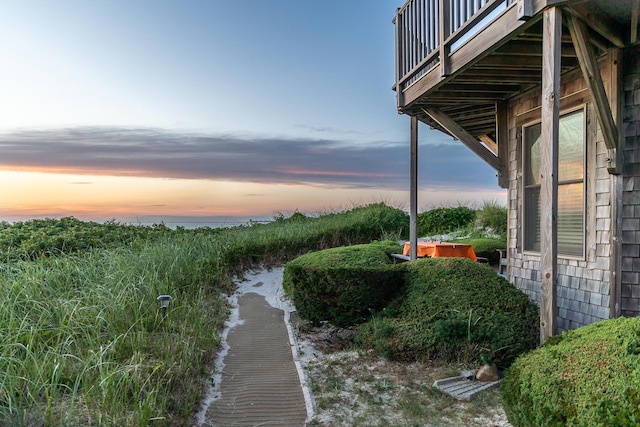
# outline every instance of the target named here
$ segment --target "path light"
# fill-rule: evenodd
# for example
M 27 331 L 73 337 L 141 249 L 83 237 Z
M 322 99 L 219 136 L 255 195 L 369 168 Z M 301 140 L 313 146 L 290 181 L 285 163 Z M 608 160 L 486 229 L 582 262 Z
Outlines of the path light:
M 164 314 L 166 314 L 166 311 L 169 306 L 170 303 L 173 298 L 169 295 L 161 295 L 157 297 L 157 300 L 159 304 L 159 308 L 161 309 Z

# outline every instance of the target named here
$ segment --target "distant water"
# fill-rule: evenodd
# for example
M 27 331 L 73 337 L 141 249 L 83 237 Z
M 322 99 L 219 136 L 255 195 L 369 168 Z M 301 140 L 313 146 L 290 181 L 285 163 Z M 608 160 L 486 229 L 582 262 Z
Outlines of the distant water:
M 222 216 L 201 217 L 183 216 L 140 216 L 133 218 L 109 218 L 101 219 L 83 218 L 79 216 L 75 218 L 85 221 L 89 221 L 104 222 L 110 220 L 114 220 L 119 223 L 130 225 L 150 226 L 162 224 L 169 228 L 174 229 L 178 227 L 182 227 L 186 229 L 193 229 L 205 227 L 214 228 L 236 227 L 242 225 L 249 225 L 257 223 L 266 223 L 271 222 L 274 218 L 262 217 L 244 217 Z M 44 216 L 4 218 L 0 218 L 0 221 L 6 221 L 10 223 L 21 222 L 25 222 L 34 219 L 57 218 L 61 218 L 61 216 L 55 215 Z
M 250 225 L 256 223 L 266 223 L 271 222 L 274 218 L 258 217 L 244 217 L 222 216 L 201 217 L 181 216 L 142 216 L 126 221 L 121 222 L 135 225 L 152 226 L 156 224 L 163 224 L 167 227 L 174 229 L 178 227 L 182 227 L 186 229 L 194 229 L 203 227 L 216 228 L 233 227 L 243 225 Z
M 167 227 L 173 229 L 180 227 L 187 229 L 193 229 L 205 227 L 214 228 L 225 228 L 234 227 L 242 225 L 249 225 L 257 223 L 267 223 L 272 221 L 263 220 L 259 221 L 255 220 L 249 221 L 209 221 L 195 222 L 173 221 L 136 222 L 131 222 L 132 225 L 151 226 L 162 223 Z

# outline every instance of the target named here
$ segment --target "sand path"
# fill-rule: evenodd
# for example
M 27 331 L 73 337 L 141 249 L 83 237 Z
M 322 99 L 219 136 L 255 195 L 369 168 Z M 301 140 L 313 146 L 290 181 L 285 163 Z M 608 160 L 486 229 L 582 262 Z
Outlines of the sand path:
M 216 364 L 216 373 L 213 378 L 215 384 L 212 388 L 197 419 L 200 426 L 282 426 L 301 427 L 313 414 L 313 404 L 304 372 L 299 362 L 296 341 L 289 322 L 289 315 L 294 309 L 282 295 L 282 268 L 267 271 L 263 270 L 248 276 L 248 281 L 240 282 L 238 292 L 230 298 L 233 309 L 221 338 L 223 346 Z

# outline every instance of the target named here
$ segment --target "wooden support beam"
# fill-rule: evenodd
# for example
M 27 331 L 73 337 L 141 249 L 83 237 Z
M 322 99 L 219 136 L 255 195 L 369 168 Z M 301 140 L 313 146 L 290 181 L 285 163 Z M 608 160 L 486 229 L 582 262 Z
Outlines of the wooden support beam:
M 417 116 L 410 116 L 410 123 L 410 259 L 413 260 L 417 259 L 417 249 L 418 201 L 418 120 Z
M 421 109 L 436 122 L 450 133 L 453 137 L 458 139 L 476 154 L 488 163 L 493 168 L 498 171 L 501 169 L 502 165 L 498 157 L 483 145 L 474 137 L 470 134 L 447 115 L 437 108 L 425 108 Z
M 483 135 L 479 136 L 479 140 L 483 143 L 496 155 L 498 154 L 498 145 L 490 136 L 485 134 L 486 135 Z
M 572 16 L 579 18 L 585 22 L 598 33 L 615 46 L 621 48 L 625 48 L 624 38 L 620 31 L 621 27 L 617 22 L 609 18 L 604 14 L 600 14 L 594 15 L 578 2 L 577 2 L 564 9 Z
M 621 315 L 622 300 L 621 296 L 622 282 L 622 246 L 623 220 L 622 216 L 623 208 L 623 175 L 611 175 L 611 203 L 610 241 L 610 255 L 611 259 L 610 266 L 610 318 L 615 318 Z M 611 105 L 615 106 L 612 111 L 616 122 L 620 123 L 623 116 L 624 106 L 623 61 L 623 49 L 611 48 L 609 52 L 611 67 L 611 89 L 610 93 Z M 621 148 L 618 152 L 617 164 L 623 165 Z M 620 142 L 625 139 L 619 134 Z
M 562 13 L 559 7 L 552 7 L 544 11 L 543 22 L 543 57 L 542 80 L 541 137 L 541 163 L 540 226 L 541 230 L 540 265 L 542 276 L 540 306 L 540 338 L 541 344 L 556 333 L 557 311 L 557 258 L 558 168 L 559 114 L 561 63 L 561 55 L 560 50 L 562 31 Z
M 498 172 L 498 183 L 501 188 L 509 188 L 509 183 L 508 170 L 509 150 L 508 143 L 509 145 L 508 102 L 506 101 L 498 101 L 496 104 L 496 138 L 498 147 L 497 156 L 501 163 L 502 167 Z
M 618 152 L 618 130 L 613 118 L 610 106 L 601 76 L 598 64 L 589 41 L 589 36 L 587 28 L 585 24 L 570 13 L 567 18 L 567 23 L 576 51 L 583 74 L 595 106 L 596 112 L 602 131 L 605 143 L 608 150 L 607 167 L 608 171 L 613 174 L 618 174 L 620 165 L 616 163 Z

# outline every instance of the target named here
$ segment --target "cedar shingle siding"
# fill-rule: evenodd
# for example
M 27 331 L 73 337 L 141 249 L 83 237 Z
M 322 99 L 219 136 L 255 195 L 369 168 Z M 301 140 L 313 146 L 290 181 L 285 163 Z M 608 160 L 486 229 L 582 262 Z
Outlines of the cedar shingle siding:
M 563 76 L 561 88 L 561 111 L 573 109 L 587 102 L 586 115 L 586 167 L 585 258 L 558 256 L 557 302 L 558 308 L 558 332 L 579 327 L 610 317 L 611 243 L 611 201 L 612 181 L 606 167 L 607 150 L 583 79 L 581 72 L 577 70 Z M 523 233 L 522 126 L 540 119 L 541 96 L 539 89 L 510 102 L 509 178 L 508 205 L 510 210 L 509 217 L 509 279 L 535 302 L 540 302 L 540 288 L 541 282 L 539 254 L 523 252 Z M 638 112 L 634 116 L 633 133 L 633 137 L 627 136 L 627 145 L 639 146 L 635 123 L 640 129 L 640 75 L 635 74 L 634 80 Z M 640 289 L 637 285 L 640 272 L 640 262 L 636 261 L 637 270 L 629 270 L 630 276 L 637 289 L 632 289 L 631 285 L 623 286 L 622 298 L 634 291 L 637 298 L 634 303 L 637 309 L 640 298 Z M 625 245 L 622 251 L 633 252 L 637 257 L 640 250 L 640 228 L 640 223 L 626 222 L 627 227 L 633 226 L 633 246 Z M 607 91 L 611 91 L 611 62 L 607 60 L 600 63 L 602 78 Z M 637 210 L 633 214 L 636 218 L 640 212 L 640 192 L 636 196 Z M 640 163 L 637 165 L 637 184 L 640 191 Z M 627 267 L 632 266 L 633 261 L 625 260 Z M 638 71 L 638 63 L 630 68 Z

